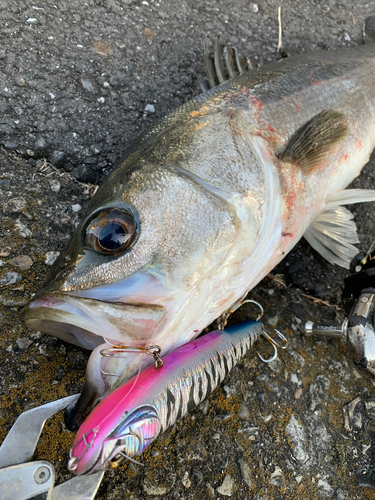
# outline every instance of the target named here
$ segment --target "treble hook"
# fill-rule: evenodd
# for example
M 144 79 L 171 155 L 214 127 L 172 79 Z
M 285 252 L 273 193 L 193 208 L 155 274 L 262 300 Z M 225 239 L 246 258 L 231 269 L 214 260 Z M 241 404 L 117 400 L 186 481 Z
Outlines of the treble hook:
M 267 332 L 263 330 L 262 334 L 272 345 L 274 349 L 274 353 L 272 357 L 268 359 L 263 358 L 259 353 L 258 351 L 257 353 L 258 357 L 265 363 L 269 363 L 275 360 L 278 354 L 277 347 L 281 349 L 286 349 L 288 344 L 288 342 L 284 335 L 279 332 L 279 331 L 275 329 L 276 335 L 286 343 L 283 345 L 281 345 L 273 339 L 272 338 Z
M 239 308 L 246 303 L 251 303 L 256 305 L 260 309 L 260 313 L 256 319 L 256 321 L 259 321 L 262 317 L 264 313 L 264 310 L 262 306 L 257 301 L 250 299 L 246 299 L 245 301 L 245 298 L 248 292 L 246 292 L 246 294 L 238 301 L 218 318 L 217 319 L 217 326 L 218 330 L 223 331 L 227 323 L 229 316 Z

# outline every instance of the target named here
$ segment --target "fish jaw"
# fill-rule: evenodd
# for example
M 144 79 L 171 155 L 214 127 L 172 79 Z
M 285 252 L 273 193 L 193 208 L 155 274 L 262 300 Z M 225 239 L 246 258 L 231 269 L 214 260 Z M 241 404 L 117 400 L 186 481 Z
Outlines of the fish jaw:
M 87 349 L 93 349 L 104 342 L 104 338 L 108 338 L 113 344 L 128 345 L 126 344 L 144 345 L 151 332 L 164 316 L 166 311 L 163 306 L 147 304 L 133 304 L 123 303 L 119 304 L 105 303 L 91 299 L 79 299 L 65 294 L 51 294 L 31 302 L 29 308 L 22 317 L 27 326 L 49 333 L 53 332 L 56 336 L 60 336 L 64 340 L 69 340 L 73 336 L 76 344 Z M 86 337 L 79 335 L 83 331 Z M 71 337 L 64 338 L 64 333 Z M 88 343 L 87 338 L 92 340 Z

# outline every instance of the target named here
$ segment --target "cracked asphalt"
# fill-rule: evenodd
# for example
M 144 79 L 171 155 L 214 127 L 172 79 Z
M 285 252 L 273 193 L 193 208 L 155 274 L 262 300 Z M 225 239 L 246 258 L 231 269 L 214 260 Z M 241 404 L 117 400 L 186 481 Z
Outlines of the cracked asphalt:
M 207 0 L 203 3 L 191 1 L 149 0 L 27 1 L 0 0 L 0 287 L 0 440 L 5 436 L 20 411 L 80 391 L 88 353 L 49 336 L 26 329 L 17 317 L 43 281 L 55 254 L 65 246 L 96 186 L 109 174 L 124 150 L 140 132 L 200 91 L 195 74 L 203 75 L 203 43 L 211 47 L 217 34 L 258 65 L 278 58 L 278 8 L 281 4 L 284 49 L 288 54 L 353 46 L 362 42 L 362 24 L 367 16 L 375 13 L 375 2 L 324 0 L 283 1 Z M 287 288 L 279 288 L 273 279 L 264 279 L 250 295 L 264 306 L 269 329 L 276 327 L 287 335 L 289 346 L 272 365 L 261 364 L 254 352 L 249 353 L 211 397 L 162 436 L 139 458 L 145 467 L 129 464 L 107 472 L 96 498 L 118 500 L 223 498 L 264 500 L 275 499 L 375 499 L 375 379 L 354 365 L 346 346 L 336 340 L 316 341 L 302 337 L 303 323 L 309 319 L 324 323 L 341 322 L 345 316 L 341 296 L 345 271 L 327 264 L 302 240 L 273 273 L 283 274 Z M 61 414 L 47 422 L 35 457 L 49 459 L 56 468 L 58 483 L 69 478 L 65 466 L 74 435 L 65 429 Z M 362 249 L 367 251 L 374 237 L 374 204 L 355 206 L 354 210 Z M 375 189 L 374 157 L 353 186 Z M 254 311 L 241 309 L 231 319 L 232 324 L 245 319 Z M 258 349 L 268 354 L 269 345 L 260 342 Z

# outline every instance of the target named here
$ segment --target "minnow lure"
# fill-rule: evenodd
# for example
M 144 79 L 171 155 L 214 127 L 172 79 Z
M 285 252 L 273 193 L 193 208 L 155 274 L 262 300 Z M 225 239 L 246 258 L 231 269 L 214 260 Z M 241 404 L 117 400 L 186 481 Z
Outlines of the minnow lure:
M 177 349 L 163 358 L 164 365 L 159 369 L 155 370 L 154 366 L 149 366 L 110 394 L 96 407 L 80 428 L 70 453 L 68 469 L 78 475 L 92 473 L 117 466 L 124 458 L 128 459 L 143 452 L 157 437 L 161 433 L 201 402 L 221 383 L 233 367 L 246 353 L 263 332 L 263 324 L 257 320 L 230 327 L 222 331 L 217 330 L 203 336 Z

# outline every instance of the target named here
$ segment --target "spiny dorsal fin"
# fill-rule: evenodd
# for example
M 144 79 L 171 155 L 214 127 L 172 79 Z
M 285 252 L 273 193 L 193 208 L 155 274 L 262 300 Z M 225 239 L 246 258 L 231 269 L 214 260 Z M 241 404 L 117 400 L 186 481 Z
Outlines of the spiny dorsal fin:
M 221 83 L 242 74 L 246 71 L 252 69 L 252 65 L 249 59 L 247 60 L 240 55 L 236 48 L 232 48 L 227 46 L 222 47 L 217 36 L 215 43 L 214 52 L 212 53 L 207 52 L 206 47 L 204 47 L 204 60 L 207 78 L 210 86 L 212 88 Z M 206 89 L 204 83 L 199 78 L 199 82 L 204 92 Z
M 305 170 L 309 171 L 324 160 L 329 155 L 339 142 L 343 140 L 346 136 L 348 131 L 348 123 L 344 114 L 335 110 L 328 109 L 322 111 L 297 130 L 290 140 L 285 150 L 280 156 L 281 160 L 297 163 Z

